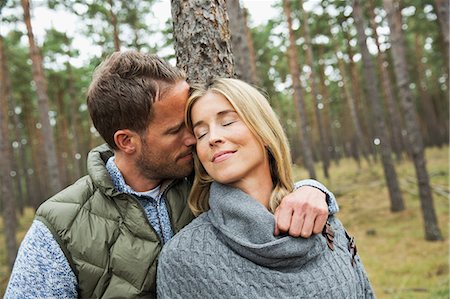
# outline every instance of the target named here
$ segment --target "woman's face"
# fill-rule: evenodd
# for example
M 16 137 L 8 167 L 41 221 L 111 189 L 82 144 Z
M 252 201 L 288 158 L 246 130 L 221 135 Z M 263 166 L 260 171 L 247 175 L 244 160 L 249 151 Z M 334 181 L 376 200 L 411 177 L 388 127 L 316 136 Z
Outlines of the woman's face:
M 252 181 L 256 182 L 260 182 L 261 176 L 270 176 L 270 171 L 268 159 L 263 146 L 250 131 L 246 125 L 240 118 L 230 103 L 223 95 L 215 93 L 208 92 L 193 105 L 191 113 L 194 134 L 197 140 L 196 149 L 198 157 L 207 172 L 214 180 L 224 184 L 228 184 L 241 189 L 242 185 Z

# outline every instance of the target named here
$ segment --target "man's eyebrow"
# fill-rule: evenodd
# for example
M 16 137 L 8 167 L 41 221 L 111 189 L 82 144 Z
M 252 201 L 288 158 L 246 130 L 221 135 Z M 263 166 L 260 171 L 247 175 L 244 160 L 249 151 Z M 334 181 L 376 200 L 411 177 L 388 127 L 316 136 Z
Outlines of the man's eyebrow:
M 226 109 L 228 110 L 224 110 L 217 113 L 217 116 L 221 117 L 221 116 L 231 113 L 236 113 L 236 111 L 231 109 Z M 200 120 L 193 124 L 192 128 L 194 129 L 197 126 L 205 122 L 202 120 Z

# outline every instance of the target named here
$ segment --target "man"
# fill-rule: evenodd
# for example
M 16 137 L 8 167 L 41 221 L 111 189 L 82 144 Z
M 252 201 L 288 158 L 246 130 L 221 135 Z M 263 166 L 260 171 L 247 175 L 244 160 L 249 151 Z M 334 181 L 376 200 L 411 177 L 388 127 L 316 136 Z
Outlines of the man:
M 88 175 L 46 201 L 36 212 L 36 217 L 19 250 L 6 293 L 4 298 L 33 298 L 40 297 L 71 298 L 75 297 L 92 298 L 118 298 L 155 297 L 156 269 L 158 255 L 162 247 L 171 237 L 192 220 L 193 215 L 185 203 L 191 186 L 193 163 L 191 150 L 196 140 L 184 125 L 184 107 L 190 90 L 184 73 L 155 56 L 130 51 L 115 53 L 101 64 L 94 74 L 87 98 L 90 115 L 96 128 L 107 144 L 93 149 L 88 155 Z M 322 231 L 328 212 L 324 192 L 328 192 L 319 182 L 308 180 L 303 183 L 317 188 L 306 186 L 299 189 L 284 200 L 277 214 L 278 230 L 296 236 L 307 236 Z M 337 212 L 337 207 L 332 194 L 327 194 L 331 212 Z

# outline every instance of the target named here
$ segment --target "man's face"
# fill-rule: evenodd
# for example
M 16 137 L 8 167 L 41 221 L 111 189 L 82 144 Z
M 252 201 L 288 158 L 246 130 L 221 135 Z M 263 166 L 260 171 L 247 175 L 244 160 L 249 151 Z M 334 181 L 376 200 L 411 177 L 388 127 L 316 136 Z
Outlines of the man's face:
M 152 120 L 145 134 L 141 137 L 142 145 L 140 153 L 136 164 L 142 175 L 149 179 L 158 180 L 171 179 L 184 177 L 188 175 L 192 172 L 193 168 L 192 147 L 195 143 L 195 139 L 185 126 L 184 121 L 184 110 L 186 102 L 188 98 L 189 86 L 186 81 L 180 81 L 162 95 L 162 98 L 153 104 L 152 108 L 154 115 Z

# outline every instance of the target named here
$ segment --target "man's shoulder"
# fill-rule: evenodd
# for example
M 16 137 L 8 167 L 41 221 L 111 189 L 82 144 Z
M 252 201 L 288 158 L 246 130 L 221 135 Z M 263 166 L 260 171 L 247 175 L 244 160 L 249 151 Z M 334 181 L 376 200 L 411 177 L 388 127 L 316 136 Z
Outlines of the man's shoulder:
M 52 211 L 55 215 L 63 213 L 66 217 L 71 215 L 67 214 L 76 214 L 79 209 L 79 207 L 92 197 L 96 189 L 92 182 L 91 178 L 88 176 L 84 176 L 74 183 L 75 184 L 70 185 L 42 203 L 36 212 L 36 215 L 40 216 L 44 216 Z

